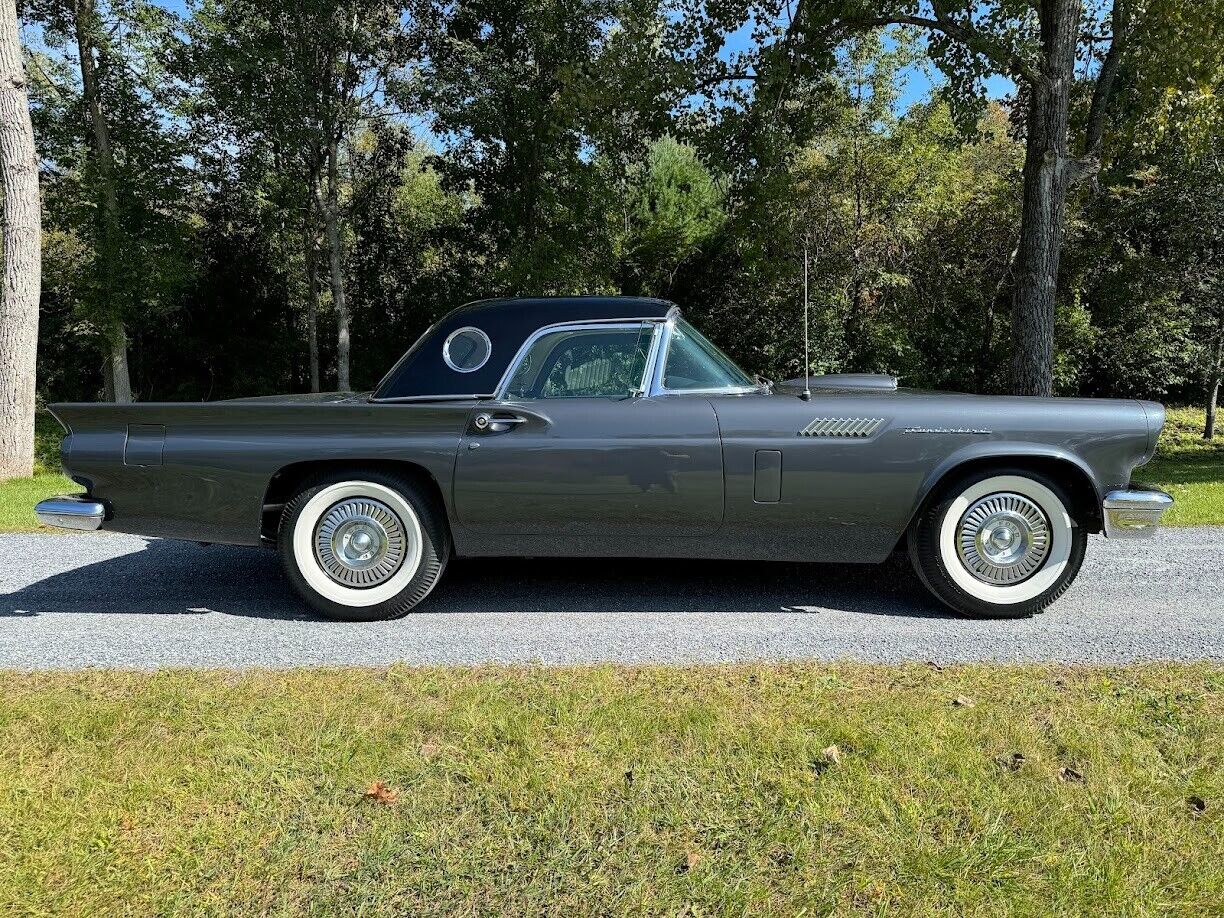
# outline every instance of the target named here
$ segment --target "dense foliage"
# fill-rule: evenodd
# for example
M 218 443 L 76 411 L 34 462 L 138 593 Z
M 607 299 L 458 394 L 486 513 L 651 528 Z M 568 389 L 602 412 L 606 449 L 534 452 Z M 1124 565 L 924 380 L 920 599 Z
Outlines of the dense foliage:
M 895 371 L 914 386 L 1005 391 L 1025 136 L 1023 98 L 982 99 L 983 59 L 951 41 L 900 28 L 859 28 L 797 48 L 779 3 L 672 0 L 344 0 L 200 0 L 180 16 L 147 0 L 32 0 L 23 7 L 46 211 L 39 391 L 45 399 L 96 398 L 112 391 L 116 342 L 126 337 L 132 394 L 141 400 L 215 398 L 338 385 L 368 389 L 431 321 L 463 301 L 488 295 L 617 292 L 668 296 L 750 371 L 780 379 L 802 371 L 802 264 L 806 248 L 811 270 L 813 369 Z M 1224 160 L 1220 3 L 1132 2 L 1128 44 L 1104 122 L 1099 175 L 1071 193 L 1056 312 L 1055 391 L 1199 401 L 1221 371 Z M 1082 55 L 1071 130 L 1083 136 L 1102 59 L 1090 49 Z M 1027 4 L 987 3 L 999 41 L 1024 42 Z M 931 62 L 948 76 L 929 97 L 907 105 L 902 77 Z M 82 53 L 92 62 L 98 117 L 82 79 Z M 1114 28 L 1107 10 L 1088 11 L 1086 31 Z M 109 163 L 99 152 L 97 117 L 106 120 Z

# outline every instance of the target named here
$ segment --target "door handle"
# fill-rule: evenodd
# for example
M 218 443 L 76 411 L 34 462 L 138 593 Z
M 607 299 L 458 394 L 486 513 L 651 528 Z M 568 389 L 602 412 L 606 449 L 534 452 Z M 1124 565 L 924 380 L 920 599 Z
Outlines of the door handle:
M 495 416 L 487 412 L 482 412 L 477 414 L 473 420 L 473 425 L 478 432 L 500 432 L 508 430 L 513 427 L 527 422 L 528 418 L 520 415 L 500 416 Z

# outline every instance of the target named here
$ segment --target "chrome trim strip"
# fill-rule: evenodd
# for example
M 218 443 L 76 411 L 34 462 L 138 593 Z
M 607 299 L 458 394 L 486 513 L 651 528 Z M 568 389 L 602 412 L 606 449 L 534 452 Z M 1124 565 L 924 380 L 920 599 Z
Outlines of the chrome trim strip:
M 39 502 L 34 509 L 35 514 L 42 523 L 59 528 L 90 531 L 99 529 L 106 517 L 106 509 L 104 504 L 87 496 L 68 495 L 51 498 Z
M 493 393 L 485 393 L 481 394 L 449 394 L 404 396 L 381 398 L 370 398 L 367 402 L 375 404 L 389 404 L 413 402 L 478 400 L 493 398 Z
M 644 397 L 649 393 L 650 381 L 653 377 L 653 370 L 659 356 L 665 324 L 664 322 L 655 322 L 650 348 L 648 352 L 643 374 L 637 393 L 637 397 Z
M 646 390 L 648 396 L 653 397 L 661 394 L 665 391 L 662 386 L 662 374 L 670 344 L 670 340 L 680 313 L 676 309 L 674 316 L 670 310 L 666 319 L 661 325 L 659 336 L 660 341 L 653 365 L 649 369 L 649 382 Z
M 1151 538 L 1159 526 L 1162 515 L 1174 504 L 1174 499 L 1168 494 L 1157 489 L 1136 488 L 1109 492 L 1102 501 L 1105 533 L 1108 538 L 1128 539 Z
M 553 324 L 540 327 L 525 340 L 511 361 L 496 388 L 493 398 L 499 401 L 505 400 L 509 383 L 523 358 L 536 341 L 546 334 L 573 328 L 584 329 L 595 327 L 602 328 L 636 328 L 646 325 L 656 326 L 652 339 L 651 350 L 648 354 L 642 380 L 648 379 L 651 368 L 651 359 L 655 352 L 655 340 L 658 336 L 657 327 L 665 321 L 655 317 L 646 318 L 580 320 Z M 639 383 L 639 392 L 644 387 Z

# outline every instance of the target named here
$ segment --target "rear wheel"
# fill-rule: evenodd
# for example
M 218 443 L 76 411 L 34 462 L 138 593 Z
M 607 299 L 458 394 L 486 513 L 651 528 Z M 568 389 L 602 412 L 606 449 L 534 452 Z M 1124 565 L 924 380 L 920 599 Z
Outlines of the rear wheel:
M 910 559 L 921 580 L 936 597 L 956 611 L 973 617 L 1010 618 L 1029 616 L 1045 609 L 1064 593 L 1080 571 L 1088 535 L 1070 516 L 1071 501 L 1056 483 L 1038 474 L 1019 470 L 995 470 L 972 475 L 947 488 L 912 524 L 908 541 Z
M 307 481 L 283 510 L 277 543 L 286 575 L 301 597 L 321 614 L 348 622 L 392 619 L 406 614 L 425 598 L 440 578 L 449 557 L 450 542 L 443 514 L 431 494 L 407 478 L 373 469 L 356 469 L 349 472 L 329 473 Z

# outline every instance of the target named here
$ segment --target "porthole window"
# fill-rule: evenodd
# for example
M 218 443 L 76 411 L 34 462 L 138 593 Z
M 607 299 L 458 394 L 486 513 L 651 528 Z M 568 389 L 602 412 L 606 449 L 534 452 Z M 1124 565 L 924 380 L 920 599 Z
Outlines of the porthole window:
M 491 342 L 486 333 L 476 327 L 465 327 L 452 332 L 447 338 L 443 347 L 443 359 L 449 367 L 457 372 L 468 373 L 478 370 L 486 364 L 491 354 Z

